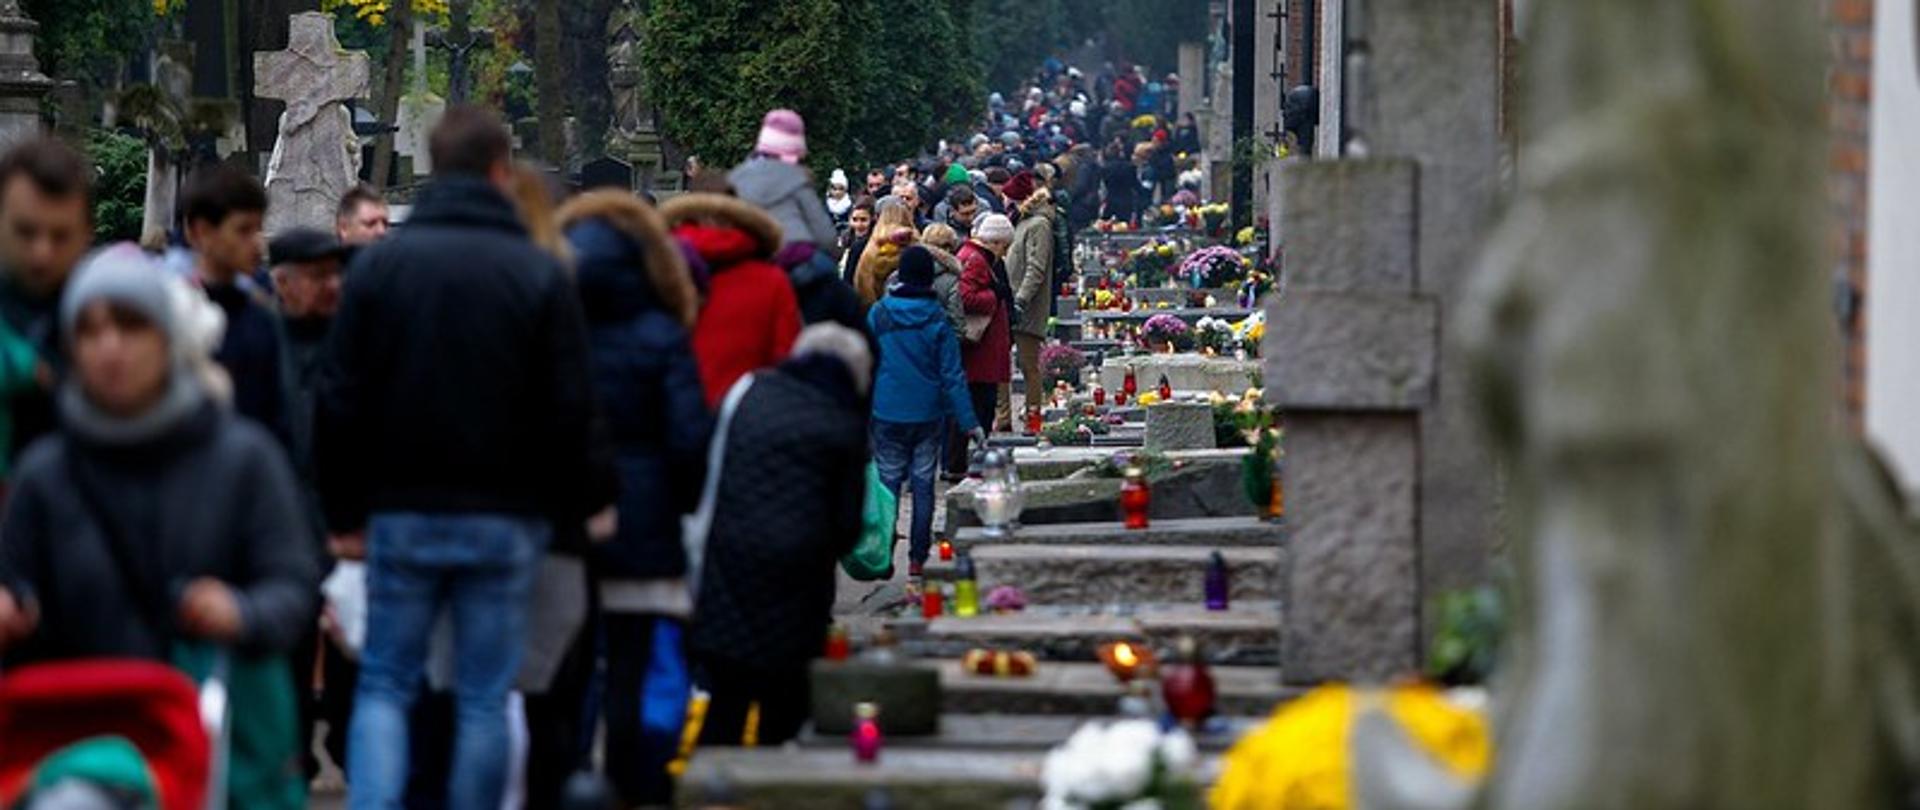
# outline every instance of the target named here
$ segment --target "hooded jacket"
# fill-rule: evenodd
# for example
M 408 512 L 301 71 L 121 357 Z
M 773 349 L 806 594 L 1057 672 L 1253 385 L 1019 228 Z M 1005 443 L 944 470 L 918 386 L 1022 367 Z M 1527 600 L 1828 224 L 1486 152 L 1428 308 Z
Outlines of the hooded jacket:
M 814 190 L 811 177 L 803 167 L 764 157 L 750 158 L 730 172 L 728 178 L 740 198 L 765 210 L 778 224 L 782 232 L 782 246 L 799 242 L 810 242 L 823 251 L 834 252 L 837 242 L 837 229 L 819 196 Z
M 1037 190 L 1021 206 L 1022 216 L 1016 228 L 1013 242 L 1006 259 L 1007 270 L 1013 290 L 1014 305 L 1021 316 L 1011 323 L 1013 333 L 1045 338 L 1055 261 L 1053 219 L 1056 214 L 1048 191 L 1043 188 Z
M 684 262 L 658 213 L 638 198 L 622 191 L 601 191 L 576 197 L 556 214 L 575 258 L 577 282 L 588 329 L 592 376 L 607 425 L 618 483 L 616 533 L 612 541 L 594 546 L 600 571 L 612 579 L 671 579 L 687 571 L 679 518 L 697 507 L 711 423 L 689 333 L 699 310 L 699 298 Z
M 484 178 L 454 175 L 437 179 L 423 191 L 405 228 L 358 253 L 348 273 L 324 368 L 316 443 L 322 494 L 331 525 L 340 532 L 361 528 L 369 511 L 485 512 L 546 516 L 576 522 L 607 505 L 612 482 L 594 435 L 595 420 L 586 335 L 578 297 L 559 261 L 530 241 L 512 204 Z
M 749 203 L 723 195 L 697 193 L 678 196 L 664 205 L 660 212 L 676 236 L 691 246 L 712 271 L 708 296 L 693 329 L 692 342 L 709 408 L 717 405 L 734 382 L 746 374 L 778 363 L 788 355 L 801 327 L 799 304 L 785 272 L 770 261 L 781 246 L 781 228 L 773 219 Z
M 890 294 L 869 311 L 869 324 L 881 347 L 875 376 L 873 419 L 894 423 L 913 424 L 937 421 L 950 417 L 958 421 L 964 431 L 978 427 L 960 362 L 960 345 L 943 308 L 930 292 L 903 290 Z

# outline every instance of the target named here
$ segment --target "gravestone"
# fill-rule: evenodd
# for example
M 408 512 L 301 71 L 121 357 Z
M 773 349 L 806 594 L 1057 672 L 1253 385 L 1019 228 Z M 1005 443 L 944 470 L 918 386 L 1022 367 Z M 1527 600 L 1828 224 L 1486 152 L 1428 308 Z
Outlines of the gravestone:
M 633 167 L 624 161 L 610 156 L 590 161 L 582 166 L 580 173 L 580 186 L 582 191 L 604 188 L 614 188 L 626 191 L 635 191 L 635 175 Z
M 369 93 L 370 67 L 365 53 L 343 51 L 334 35 L 331 15 L 309 11 L 291 17 L 288 50 L 254 55 L 258 95 L 287 101 L 266 179 L 269 202 L 266 229 L 271 234 L 296 226 L 330 229 L 338 200 L 357 180 L 359 169 L 359 147 L 352 130 L 350 113 L 340 102 L 364 97 Z
M 53 87 L 54 81 L 41 72 L 33 50 L 34 37 L 39 27 L 20 7 L 18 0 L 0 0 L 0 146 L 42 131 L 40 101 Z
M 438 123 L 446 108 L 445 100 L 429 91 L 427 84 L 426 33 L 424 26 L 414 25 L 410 49 L 413 63 L 413 89 L 401 97 L 396 123 L 395 152 L 410 160 L 410 174 L 417 177 L 432 174 L 429 141 L 430 132 Z
M 181 161 L 166 145 L 149 143 L 141 238 L 146 239 L 155 234 L 166 234 L 172 227 L 176 208 Z M 152 79 L 166 112 L 183 119 L 191 99 L 193 43 L 177 40 L 163 40 L 157 47 L 152 66 Z
M 1147 408 L 1144 447 L 1150 451 L 1195 450 L 1213 449 L 1216 445 L 1212 406 L 1203 403 L 1168 402 L 1153 405 Z

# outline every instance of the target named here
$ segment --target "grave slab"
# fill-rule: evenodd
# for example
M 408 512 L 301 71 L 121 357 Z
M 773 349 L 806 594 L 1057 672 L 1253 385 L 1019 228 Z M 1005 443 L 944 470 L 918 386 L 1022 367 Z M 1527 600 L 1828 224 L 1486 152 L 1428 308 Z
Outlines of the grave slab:
M 1124 545 L 1092 547 L 1030 544 L 1008 544 L 977 548 L 972 555 L 983 592 L 1004 583 L 1021 588 L 1031 605 L 1066 604 L 1098 605 L 1140 602 L 1200 602 L 1204 592 L 1204 574 L 1213 548 L 1184 546 Z M 1230 595 L 1235 599 L 1255 600 L 1280 598 L 1283 550 L 1279 549 L 1232 547 L 1219 549 L 1231 573 Z
M 1212 405 L 1182 402 L 1165 402 L 1147 408 L 1145 436 L 1145 449 L 1157 451 L 1212 449 L 1216 441 Z

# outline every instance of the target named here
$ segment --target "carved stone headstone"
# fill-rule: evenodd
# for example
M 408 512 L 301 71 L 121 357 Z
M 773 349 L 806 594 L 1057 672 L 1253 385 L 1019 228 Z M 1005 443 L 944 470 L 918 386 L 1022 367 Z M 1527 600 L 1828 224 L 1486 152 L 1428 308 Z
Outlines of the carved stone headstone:
M 310 11 L 292 16 L 289 48 L 284 51 L 255 54 L 256 94 L 287 101 L 266 180 L 270 203 L 266 228 L 272 234 L 291 226 L 330 227 L 339 198 L 355 183 L 359 170 L 359 148 L 352 130 L 350 113 L 340 102 L 368 95 L 371 69 L 365 53 L 343 51 L 334 35 L 331 16 Z
M 25 15 L 17 0 L 0 0 L 0 145 L 42 131 L 40 101 L 52 89 L 54 82 L 40 71 L 33 49 L 33 41 L 39 25 Z
M 413 29 L 413 37 L 411 46 L 414 80 L 413 89 L 401 98 L 396 122 L 395 149 L 397 154 L 407 157 L 411 163 L 411 173 L 417 176 L 431 174 L 432 170 L 428 138 L 446 109 L 446 102 L 437 95 L 429 92 L 426 82 L 426 36 L 424 26 L 415 25 Z

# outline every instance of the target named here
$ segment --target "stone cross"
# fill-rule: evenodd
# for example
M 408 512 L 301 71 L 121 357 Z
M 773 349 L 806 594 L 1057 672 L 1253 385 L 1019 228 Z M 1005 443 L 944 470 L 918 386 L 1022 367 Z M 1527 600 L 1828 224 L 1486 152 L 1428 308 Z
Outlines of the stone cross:
M 359 147 L 352 130 L 350 113 L 340 102 L 369 95 L 370 65 L 365 53 L 343 51 L 334 35 L 332 17 L 315 11 L 291 16 L 289 47 L 282 51 L 255 54 L 256 95 L 284 100 L 288 107 L 282 115 L 266 181 L 270 204 L 266 228 L 272 234 L 291 226 L 330 227 L 338 200 L 358 179 Z
M 470 59 L 472 50 L 491 48 L 492 33 L 490 29 L 470 27 L 470 6 L 465 0 L 453 0 L 450 9 L 450 26 L 446 29 L 433 29 L 427 43 L 445 50 L 449 53 L 449 102 L 455 104 L 465 103 L 471 91 Z

